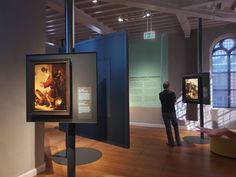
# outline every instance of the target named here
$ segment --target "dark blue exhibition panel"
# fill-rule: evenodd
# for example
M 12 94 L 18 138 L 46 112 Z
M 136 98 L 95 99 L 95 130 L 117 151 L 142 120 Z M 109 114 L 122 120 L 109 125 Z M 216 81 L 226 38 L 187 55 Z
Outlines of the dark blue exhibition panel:
M 77 124 L 78 134 L 84 136 L 91 138 L 108 142 L 117 145 L 125 147 L 129 147 L 129 105 L 128 82 L 128 51 L 127 36 L 126 32 L 117 32 L 104 36 L 94 39 L 89 40 L 76 44 L 75 48 L 75 52 L 79 53 L 88 52 L 97 52 L 97 99 L 97 124 Z

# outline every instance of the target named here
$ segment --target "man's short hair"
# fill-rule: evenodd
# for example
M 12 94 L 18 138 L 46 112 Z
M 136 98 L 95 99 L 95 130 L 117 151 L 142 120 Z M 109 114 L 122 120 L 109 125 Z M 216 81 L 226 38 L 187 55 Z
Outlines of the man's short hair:
M 165 81 L 163 84 L 163 88 L 165 89 L 169 88 L 170 84 L 169 81 Z

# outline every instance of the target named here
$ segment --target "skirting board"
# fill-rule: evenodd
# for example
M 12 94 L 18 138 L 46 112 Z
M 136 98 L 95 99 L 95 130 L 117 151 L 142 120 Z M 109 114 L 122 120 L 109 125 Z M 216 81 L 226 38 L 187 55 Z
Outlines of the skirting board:
M 164 128 L 165 128 L 164 124 L 152 124 L 148 123 L 136 122 L 130 122 L 130 125 L 138 126 L 147 127 Z M 186 130 L 187 130 L 187 127 L 185 126 L 179 126 L 179 129 Z
M 17 177 L 33 177 L 42 172 L 46 170 L 46 164 L 45 163 L 41 165 L 36 168 L 33 169 Z

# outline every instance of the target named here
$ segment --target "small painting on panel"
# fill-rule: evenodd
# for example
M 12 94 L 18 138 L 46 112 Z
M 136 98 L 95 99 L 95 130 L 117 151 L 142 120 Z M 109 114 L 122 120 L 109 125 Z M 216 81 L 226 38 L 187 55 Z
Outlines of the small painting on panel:
M 201 78 L 198 76 L 184 76 L 183 79 L 183 102 L 188 103 L 200 103 L 202 97 L 201 88 Z
M 40 59 L 40 55 L 36 56 L 32 55 L 33 56 L 27 56 L 27 116 L 28 116 L 27 120 L 32 121 L 44 121 L 40 119 L 47 118 L 51 119 L 61 118 L 56 116 L 60 116 L 71 115 L 71 94 L 70 88 L 71 90 L 70 81 L 70 59 L 60 59 L 52 58 L 52 56 L 49 56 L 49 59 Z M 33 117 L 33 120 L 30 119 Z M 67 117 L 70 118 L 70 116 Z

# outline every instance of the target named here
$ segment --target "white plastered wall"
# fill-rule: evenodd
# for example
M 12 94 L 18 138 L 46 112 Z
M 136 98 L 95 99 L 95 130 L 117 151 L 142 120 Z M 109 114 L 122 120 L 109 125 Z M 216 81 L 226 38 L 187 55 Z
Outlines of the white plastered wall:
M 39 0 L 35 1 L 29 0 L 14 1 L 10 0 L 2 0 L 0 7 L 0 86 L 0 122 L 0 177 L 16 177 L 21 175 L 26 176 L 32 175 L 28 173 L 38 167 L 42 167 L 44 163 L 43 144 L 43 124 L 26 123 L 26 59 L 25 55 L 32 53 L 44 53 L 45 51 L 44 16 L 45 8 L 45 0 Z

